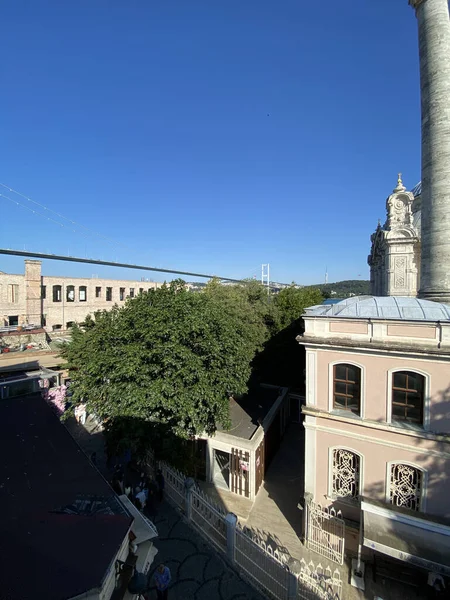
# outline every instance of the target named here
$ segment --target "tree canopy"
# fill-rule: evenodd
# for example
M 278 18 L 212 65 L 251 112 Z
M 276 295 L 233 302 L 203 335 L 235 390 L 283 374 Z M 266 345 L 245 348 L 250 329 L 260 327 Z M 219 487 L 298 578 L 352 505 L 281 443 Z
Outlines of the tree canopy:
M 185 289 L 184 282 L 179 280 L 128 300 L 124 307 L 97 313 L 82 325 L 73 327 L 71 342 L 61 351 L 71 374 L 74 405 L 84 399 L 90 410 L 103 419 L 130 418 L 162 424 L 176 436 L 187 437 L 204 432 L 213 433 L 217 427 L 228 425 L 229 394 L 245 394 L 251 371 L 251 362 L 267 337 L 267 330 L 259 317 L 255 317 L 248 299 L 241 292 L 232 291 L 241 301 L 233 303 L 231 291 L 223 295 L 212 285 L 208 292 L 194 294 Z
M 305 308 L 319 304 L 324 300 L 321 293 L 318 289 L 310 288 L 298 288 L 293 285 L 282 290 L 274 297 L 275 311 L 275 320 L 277 324 L 277 329 L 281 330 L 289 326 L 303 315 Z
M 335 297 L 336 298 L 347 298 L 353 295 L 370 295 L 370 281 L 366 280 L 346 280 L 343 281 L 325 284 L 319 284 L 312 286 L 308 286 L 302 289 L 318 289 L 325 298 Z

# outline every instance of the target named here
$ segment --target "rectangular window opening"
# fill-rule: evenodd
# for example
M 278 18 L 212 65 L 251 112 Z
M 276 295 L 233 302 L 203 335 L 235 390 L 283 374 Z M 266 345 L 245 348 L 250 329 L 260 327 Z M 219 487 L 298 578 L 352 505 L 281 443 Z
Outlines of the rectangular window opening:
M 8 302 L 11 303 L 18 303 L 19 299 L 19 285 L 17 284 L 9 284 L 8 287 Z
M 61 302 L 62 296 L 62 289 L 61 285 L 54 285 L 52 290 L 53 302 Z

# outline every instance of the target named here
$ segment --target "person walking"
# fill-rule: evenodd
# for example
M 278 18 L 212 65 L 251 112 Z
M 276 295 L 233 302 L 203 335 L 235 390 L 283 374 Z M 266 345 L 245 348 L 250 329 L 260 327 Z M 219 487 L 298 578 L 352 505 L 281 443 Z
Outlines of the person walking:
M 137 490 L 135 498 L 138 503 L 138 506 L 141 511 L 144 511 L 146 505 L 147 499 L 146 495 L 145 490 L 141 490 L 138 486 Z
M 157 597 L 158 600 L 168 600 L 168 589 L 171 579 L 171 575 L 170 571 L 168 567 L 161 563 L 155 572 L 154 578 L 156 587 Z

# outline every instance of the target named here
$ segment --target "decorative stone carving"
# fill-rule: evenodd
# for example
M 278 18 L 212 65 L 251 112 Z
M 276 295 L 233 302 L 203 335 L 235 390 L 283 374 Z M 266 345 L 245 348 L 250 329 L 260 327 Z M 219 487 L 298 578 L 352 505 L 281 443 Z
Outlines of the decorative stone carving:
M 421 253 L 418 249 L 420 245 L 419 233 L 414 224 L 413 204 L 414 200 L 413 193 L 406 191 L 399 173 L 396 187 L 386 201 L 386 221 L 382 228 L 379 222 L 377 228 L 371 238 L 372 246 L 368 261 L 371 271 L 371 294 L 379 296 L 399 295 L 416 297 L 419 284 L 419 275 L 417 265 L 417 256 Z
M 399 183 L 397 187 L 394 191 L 388 198 L 386 202 L 387 220 L 386 219 L 385 229 L 396 229 L 403 226 L 410 226 L 413 224 L 412 205 L 414 198 L 410 192 L 406 192 L 403 186 L 400 187 L 401 180 L 399 177 Z

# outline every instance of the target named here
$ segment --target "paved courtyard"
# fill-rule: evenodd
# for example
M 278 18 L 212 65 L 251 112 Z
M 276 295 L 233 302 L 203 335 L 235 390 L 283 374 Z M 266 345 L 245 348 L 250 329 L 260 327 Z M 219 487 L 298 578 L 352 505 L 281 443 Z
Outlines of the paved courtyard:
M 154 521 L 160 535 L 155 542 L 158 552 L 150 573 L 150 594 L 150 598 L 156 598 L 156 594 L 152 579 L 154 570 L 161 561 L 170 568 L 172 576 L 172 583 L 170 587 L 169 600 L 264 600 L 262 596 L 233 570 L 228 565 L 203 539 L 194 529 L 186 524 L 180 514 L 165 502 L 160 505 L 157 517 Z

